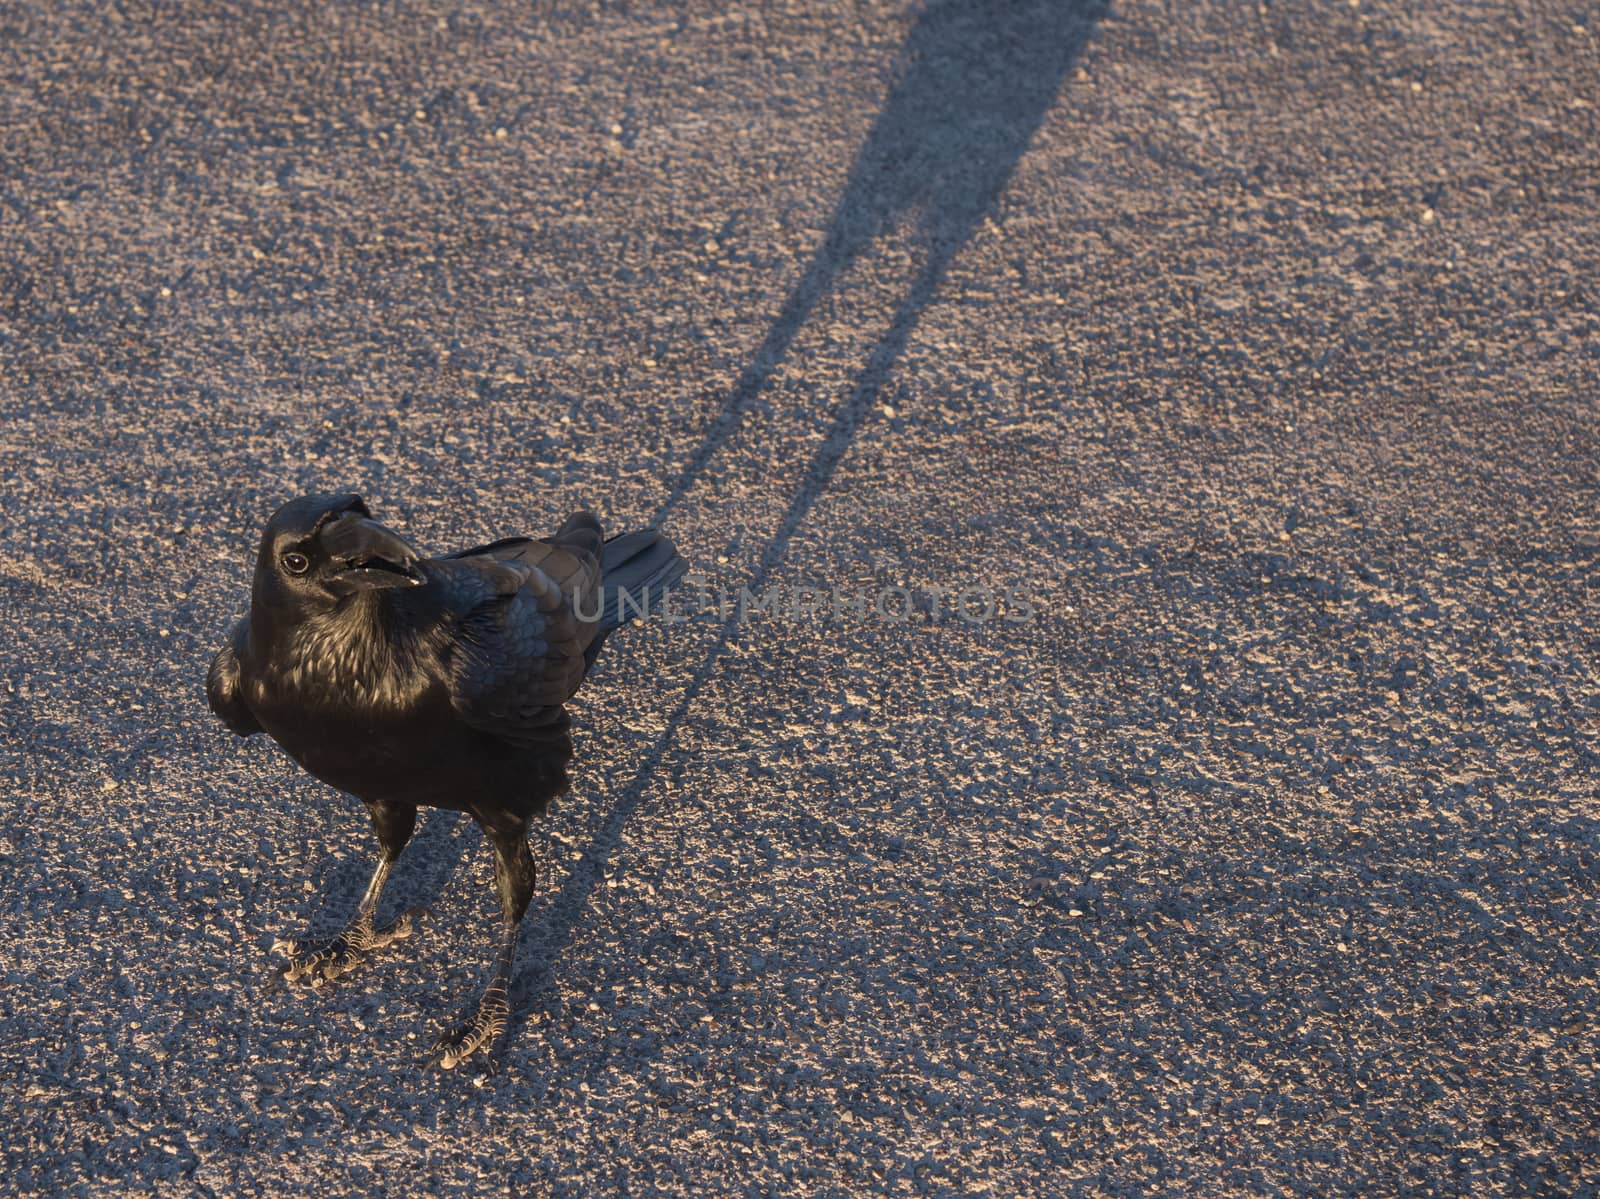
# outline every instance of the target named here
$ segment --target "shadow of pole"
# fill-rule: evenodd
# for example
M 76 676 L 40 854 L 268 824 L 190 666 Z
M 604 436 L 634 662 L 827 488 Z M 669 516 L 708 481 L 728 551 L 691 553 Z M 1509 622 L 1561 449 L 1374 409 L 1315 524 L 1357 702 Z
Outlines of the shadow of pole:
M 818 250 L 654 518 L 660 525 L 681 502 L 739 427 L 751 403 L 764 389 L 817 304 L 898 216 L 915 212 L 925 255 L 883 334 L 844 400 L 747 586 L 758 594 L 829 482 L 957 254 L 1001 193 L 1106 6 L 1098 0 L 931 0 L 906 40 L 902 73 L 877 117 Z M 734 636 L 739 617 L 728 616 L 654 744 L 540 921 L 524 933 L 539 955 L 519 976 L 512 997 L 518 1027 L 561 953 L 567 948 L 617 844 L 685 718 Z

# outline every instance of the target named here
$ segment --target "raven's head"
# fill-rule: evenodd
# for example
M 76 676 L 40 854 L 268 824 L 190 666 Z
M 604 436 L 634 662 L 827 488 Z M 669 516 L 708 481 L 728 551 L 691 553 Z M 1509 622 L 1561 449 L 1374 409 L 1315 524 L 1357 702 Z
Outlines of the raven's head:
M 263 535 L 256 566 L 254 590 L 256 602 L 306 613 L 330 609 L 353 595 L 414 586 L 424 581 L 418 555 L 402 537 L 375 521 L 359 495 L 346 493 L 304 496 L 282 506 L 269 521 Z

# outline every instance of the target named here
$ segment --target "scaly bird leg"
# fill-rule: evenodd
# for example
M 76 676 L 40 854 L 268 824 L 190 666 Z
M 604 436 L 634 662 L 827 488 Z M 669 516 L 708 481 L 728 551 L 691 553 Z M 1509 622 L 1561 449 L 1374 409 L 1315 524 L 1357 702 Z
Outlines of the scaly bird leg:
M 306 980 L 314 984 L 335 979 L 353 969 L 371 953 L 411 934 L 413 927 L 411 913 L 404 914 L 386 929 L 375 928 L 375 916 L 383 888 L 397 859 L 415 830 L 416 808 L 371 802 L 368 807 L 374 829 L 380 841 L 382 852 L 353 920 L 338 936 L 319 948 L 305 950 L 294 940 L 279 940 L 273 948 L 289 957 L 283 976 L 290 981 Z
M 430 1063 L 449 1070 L 475 1053 L 492 1045 L 504 1030 L 509 1014 L 508 994 L 520 922 L 531 900 L 535 881 L 535 869 L 527 842 L 527 823 L 524 819 L 511 828 L 485 827 L 495 851 L 495 878 L 502 911 L 502 942 L 473 1018 L 436 1041 Z

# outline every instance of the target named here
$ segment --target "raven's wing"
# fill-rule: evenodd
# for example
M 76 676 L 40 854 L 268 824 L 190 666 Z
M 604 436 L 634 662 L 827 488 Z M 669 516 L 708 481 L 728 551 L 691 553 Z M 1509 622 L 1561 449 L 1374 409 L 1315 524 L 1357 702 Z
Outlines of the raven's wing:
M 510 539 L 451 557 L 464 568 L 457 577 L 457 594 L 462 600 L 449 661 L 449 678 L 453 709 L 463 722 L 513 744 L 531 746 L 544 740 L 563 717 L 562 706 L 578 689 L 589 665 L 584 653 L 597 634 L 600 603 L 600 564 L 584 535 L 594 519 L 579 513 L 550 540 Z M 599 542 L 597 524 L 594 528 L 595 549 Z
M 228 642 L 215 656 L 208 670 L 206 684 L 207 699 L 211 709 L 235 734 L 247 736 L 264 731 L 242 695 L 239 651 L 248 635 L 248 616 L 238 622 L 231 631 Z
M 603 543 L 601 527 L 595 517 L 587 511 L 580 511 L 568 517 L 556 534 L 544 539 L 521 537 L 509 538 L 449 555 L 448 561 L 484 558 L 513 565 L 536 568 L 557 584 L 567 596 L 580 625 L 595 625 L 602 607 L 600 550 Z

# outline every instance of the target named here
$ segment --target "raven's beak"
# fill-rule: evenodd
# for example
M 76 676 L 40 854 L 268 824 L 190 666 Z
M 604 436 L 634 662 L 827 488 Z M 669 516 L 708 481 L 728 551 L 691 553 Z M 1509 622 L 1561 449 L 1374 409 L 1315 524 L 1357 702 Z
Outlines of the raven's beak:
M 424 581 L 417 553 L 395 533 L 367 516 L 351 511 L 324 525 L 317 537 L 336 569 L 331 581 L 345 590 L 376 589 L 415 586 Z

